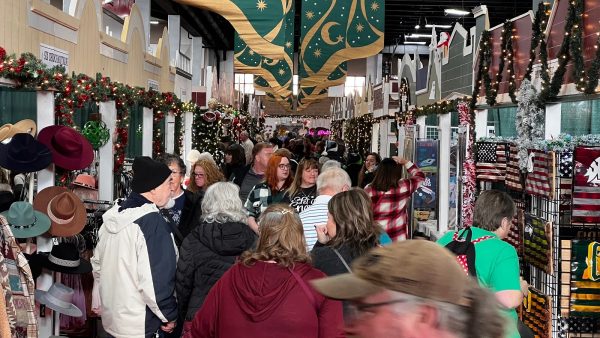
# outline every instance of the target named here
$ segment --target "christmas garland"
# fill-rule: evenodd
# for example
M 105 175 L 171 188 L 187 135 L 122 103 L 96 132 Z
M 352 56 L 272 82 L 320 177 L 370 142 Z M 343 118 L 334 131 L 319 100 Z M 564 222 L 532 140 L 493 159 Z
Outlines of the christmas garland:
M 538 95 L 535 89 L 529 80 L 525 79 L 521 85 L 518 101 L 519 101 L 516 116 L 516 128 L 518 136 L 519 160 L 519 164 L 522 171 L 526 171 L 528 154 L 525 144 L 537 140 L 544 139 L 544 132 L 545 110 L 537 103 Z
M 344 126 L 344 120 L 336 120 L 331 122 L 330 129 L 332 133 L 333 137 L 333 139 L 342 139 L 343 130 Z
M 154 110 L 154 114 L 164 118 L 164 112 L 172 112 L 177 116 L 181 114 L 182 102 L 172 93 L 159 93 L 139 87 L 134 88 L 120 83 L 114 82 L 98 73 L 95 79 L 83 74 L 67 76 L 64 67 L 57 66 L 49 68 L 31 53 L 22 53 L 19 58 L 12 54 L 8 56 L 4 48 L 0 47 L 0 78 L 6 78 L 15 82 L 15 88 L 24 88 L 56 91 L 55 98 L 55 116 L 57 124 L 75 127 L 73 120 L 74 111 L 88 102 L 105 102 L 115 100 L 117 115 L 114 144 L 115 172 L 121 169 L 125 159 L 125 151 L 128 139 L 129 110 L 137 103 Z M 158 137 L 162 138 L 161 132 L 155 132 L 154 142 L 158 142 Z M 156 145 L 156 151 L 160 146 Z
M 525 79 L 531 80 L 531 75 L 534 64 L 536 60 L 536 50 L 539 44 L 545 41 L 545 37 L 543 33 L 548 19 L 546 4 L 544 2 L 540 2 L 534 18 L 532 29 L 531 47 L 530 52 L 529 62 L 524 78 Z M 547 49 L 540 47 L 540 51 Z
M 361 155 L 362 158 L 366 158 L 366 156 L 371 150 L 371 142 L 372 134 L 373 118 L 371 114 L 361 116 L 349 119 L 345 124 L 345 138 L 347 141 L 346 145 L 349 152 L 355 152 Z
M 506 44 L 505 50 L 508 52 L 506 56 L 508 64 L 508 70 L 509 82 L 508 93 L 512 103 L 517 103 L 516 94 L 516 74 L 514 68 L 514 57 L 513 42 L 514 34 L 513 36 L 514 28 L 514 24 L 512 21 L 508 21 L 505 25 L 505 28 L 508 33 L 508 38 L 505 40 Z
M 599 49 L 600 41 L 600 33 L 598 33 L 598 38 L 597 42 L 595 46 L 596 52 L 595 58 L 592 63 L 588 72 L 589 80 L 584 90 L 584 94 L 591 94 L 595 93 L 596 87 L 598 86 L 599 78 L 598 78 L 600 71 L 600 47 Z
M 484 50 L 488 49 L 488 45 L 490 37 L 490 32 L 486 30 L 483 31 L 479 42 L 478 69 L 476 76 L 472 97 L 469 107 L 469 111 L 470 111 L 474 114 L 477 102 L 480 95 L 481 88 L 483 79 L 484 67 L 484 63 L 483 58 L 485 54 L 487 54 Z
M 583 0 L 572 0 L 571 4 L 573 8 L 573 14 L 578 22 L 574 23 L 570 41 L 570 52 L 572 56 L 573 65 L 572 70 L 572 76 L 575 81 L 577 90 L 584 92 L 586 87 L 584 63 L 584 59 L 582 51 L 582 48 L 584 44 L 583 37 L 583 18 L 584 5 Z
M 491 92 L 486 96 L 486 102 L 491 106 L 495 105 L 498 102 L 496 101 L 499 90 L 500 85 L 502 81 L 505 64 L 507 61 L 510 67 L 512 67 L 513 56 L 512 43 L 513 23 L 509 20 L 504 23 L 502 31 L 501 42 L 501 48 L 502 52 L 497 73 L 496 74 L 496 80 L 492 86 Z M 509 76 L 513 76 L 509 80 L 512 84 L 514 76 L 514 68 L 510 68 L 508 70 Z
M 480 50 L 480 55 L 481 57 L 479 61 L 484 67 L 480 68 L 482 72 L 481 77 L 485 91 L 486 97 L 486 101 L 493 100 L 495 101 L 495 95 L 493 91 L 492 85 L 492 81 L 489 73 L 492 62 L 492 55 L 493 57 L 492 46 L 491 34 L 488 30 L 483 32 L 481 37 L 483 45 L 483 49 Z
M 463 165 L 463 170 L 464 174 L 462 178 L 463 190 L 463 199 L 461 215 L 462 215 L 462 226 L 470 226 L 473 222 L 473 214 L 475 203 L 476 182 L 475 161 L 473 155 L 473 149 L 475 136 L 474 131 L 474 121 L 472 111 L 467 103 L 468 102 L 462 102 L 457 105 L 457 107 L 459 114 L 459 120 L 460 124 L 469 128 L 469 137 L 467 141 L 467 146 L 465 158 Z

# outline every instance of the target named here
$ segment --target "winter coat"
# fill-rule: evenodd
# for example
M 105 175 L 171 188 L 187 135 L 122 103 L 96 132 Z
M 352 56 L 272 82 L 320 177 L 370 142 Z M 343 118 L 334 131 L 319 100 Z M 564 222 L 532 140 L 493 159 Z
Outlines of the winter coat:
M 305 284 L 306 291 L 302 287 L 289 269 L 273 263 L 259 261 L 249 267 L 239 263 L 226 272 L 210 291 L 202 307 L 196 315 L 192 324 L 192 334 L 194 338 L 214 337 L 231 338 L 271 337 L 284 338 L 333 338 L 344 337 L 342 310 L 341 303 L 318 294 L 310 285 L 308 281 L 325 277 L 323 273 L 304 263 L 296 263 L 292 269 Z M 313 304 L 306 292 L 310 292 L 314 300 Z
M 177 305 L 174 293 L 175 289 L 175 277 L 177 258 L 177 251 L 170 226 L 161 215 L 157 206 L 139 194 L 131 193 L 128 199 L 108 210 L 103 216 L 103 223 L 99 230 L 99 240 L 91 260 L 95 282 L 94 288 L 99 290 L 101 303 L 93 306 L 100 305 L 102 310 L 102 323 L 106 332 L 115 337 L 125 338 L 142 337 L 152 337 L 162 324 L 177 320 Z
M 180 313 L 185 316 L 186 321 L 192 320 L 195 314 L 201 307 L 207 294 L 213 286 L 230 267 L 234 264 L 236 259 L 239 255 L 253 246 L 257 237 L 247 224 L 238 222 L 228 222 L 224 223 L 214 222 L 201 222 L 184 241 L 180 249 L 180 256 L 177 267 L 176 289 Z

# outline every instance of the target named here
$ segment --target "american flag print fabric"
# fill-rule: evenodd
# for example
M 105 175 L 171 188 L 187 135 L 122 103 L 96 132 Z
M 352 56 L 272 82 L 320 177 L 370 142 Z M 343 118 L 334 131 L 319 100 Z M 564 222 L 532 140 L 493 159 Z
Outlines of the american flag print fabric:
M 513 246 L 516 250 L 518 255 L 522 257 L 523 251 L 523 240 L 524 218 L 524 211 L 517 208 L 517 214 L 512 220 L 512 225 L 507 237 L 504 240 Z
M 559 177 L 566 178 L 572 178 L 573 174 L 573 151 L 569 150 L 570 151 L 566 151 L 562 152 L 558 155 L 559 159 Z
M 521 174 L 520 170 L 518 152 L 520 151 L 516 145 L 510 145 L 509 150 L 509 154 L 506 172 L 505 183 L 507 187 L 512 190 L 519 191 L 523 191 L 523 184 L 521 178 Z
M 538 150 L 530 150 L 529 153 L 528 173 L 526 179 L 525 186 L 525 190 L 528 194 L 540 196 L 552 199 L 554 194 L 555 162 L 554 152 L 546 152 Z
M 572 223 L 600 223 L 600 148 L 594 147 L 576 147 L 574 154 L 574 176 L 572 198 Z
M 476 179 L 482 181 L 489 181 L 496 182 L 505 180 L 507 165 L 507 144 L 491 143 L 478 143 L 478 148 L 476 168 Z

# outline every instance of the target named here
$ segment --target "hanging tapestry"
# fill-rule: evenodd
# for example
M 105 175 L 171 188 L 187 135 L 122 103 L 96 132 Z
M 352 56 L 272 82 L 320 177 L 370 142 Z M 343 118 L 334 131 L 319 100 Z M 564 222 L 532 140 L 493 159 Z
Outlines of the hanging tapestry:
M 524 224 L 523 226 L 524 220 L 524 210 L 517 208 L 517 213 L 516 217 L 514 217 L 512 221 L 512 225 L 509 233 L 505 241 L 512 245 L 516 250 L 518 255 L 522 257 L 523 251 L 523 234 Z
M 573 174 L 573 151 L 560 152 L 562 153 L 556 153 L 556 157 L 558 165 L 557 182 L 559 190 L 559 211 L 561 215 L 570 214 L 571 209 Z
M 567 178 L 571 178 L 573 175 L 573 151 L 569 150 L 557 154 L 557 157 L 559 157 L 559 171 L 558 176 L 560 177 Z
M 524 260 L 552 275 L 552 243 L 552 223 L 535 216 L 525 212 L 524 217 Z
M 520 170 L 518 152 L 520 151 L 516 145 L 510 145 L 509 152 L 509 156 L 507 165 L 505 183 L 507 187 L 512 190 L 519 191 L 523 191 L 523 186 L 521 178 L 521 174 Z
M 571 278 L 570 311 L 570 316 L 581 317 L 600 317 L 600 243 L 590 240 L 573 240 L 571 244 Z
M 527 175 L 525 185 L 525 189 L 528 194 L 540 196 L 552 199 L 554 194 L 554 179 L 555 173 L 554 156 L 554 152 L 547 152 L 536 150 L 530 150 L 527 167 L 528 174 Z
M 574 154 L 574 174 L 572 206 L 572 223 L 600 223 L 600 148 L 582 147 L 576 147 Z
M 530 286 L 528 295 L 523 299 L 523 321 L 525 325 L 532 329 L 537 338 L 547 338 L 552 337 L 552 310 L 550 297 L 544 295 Z
M 504 181 L 507 167 L 507 144 L 492 143 L 478 142 L 478 148 L 476 168 L 476 176 L 477 180 L 486 181 Z

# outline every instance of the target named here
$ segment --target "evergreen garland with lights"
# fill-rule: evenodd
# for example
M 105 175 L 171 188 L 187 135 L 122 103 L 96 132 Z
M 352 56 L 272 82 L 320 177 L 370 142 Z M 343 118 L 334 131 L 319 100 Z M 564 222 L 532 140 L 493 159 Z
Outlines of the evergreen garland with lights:
M 572 76 L 575 82 L 577 90 L 582 92 L 585 91 L 586 85 L 585 77 L 584 60 L 582 50 L 584 42 L 583 39 L 583 22 L 582 18 L 584 9 L 584 5 L 583 0 L 573 0 L 571 3 L 573 7 L 573 14 L 578 22 L 574 23 L 570 41 L 570 51 L 573 63 L 572 72 Z
M 487 42 L 489 42 L 490 34 L 488 30 L 483 31 L 479 42 L 478 69 L 476 76 L 472 97 L 469 107 L 470 112 L 474 113 L 476 106 L 480 93 L 483 79 L 482 78 L 484 71 L 484 61 L 483 63 L 484 50 L 487 49 Z
M 524 78 L 525 79 L 531 80 L 531 75 L 536 58 L 536 50 L 538 46 L 543 42 L 545 42 L 545 37 L 543 33 L 548 19 L 548 15 L 546 5 L 544 2 L 540 2 L 537 9 L 532 27 L 532 31 L 531 46 L 530 53 L 529 62 Z M 545 48 L 540 47 L 540 51 L 545 50 Z
M 222 151 L 219 147 L 221 128 L 221 120 L 218 119 L 213 122 L 207 122 L 204 118 L 204 114 L 209 110 L 197 108 L 193 114 L 192 135 L 192 149 L 196 149 L 200 152 L 208 152 L 212 155 L 218 165 L 223 157 Z
M 332 138 L 335 139 L 342 139 L 343 130 L 344 126 L 344 120 L 336 120 L 331 122 L 330 127 L 331 132 L 333 136 Z
M 347 141 L 346 145 L 349 152 L 355 152 L 361 155 L 362 158 L 366 158 L 366 155 L 370 152 L 371 148 L 372 129 L 373 123 L 373 118 L 371 114 L 361 116 L 349 119 L 345 126 L 345 138 Z
M 588 71 L 589 80 L 586 85 L 584 92 L 586 94 L 593 94 L 598 86 L 600 69 L 600 47 L 599 49 L 600 41 L 600 31 L 598 34 L 598 39 L 595 46 L 596 52 L 595 57 Z
M 506 44 L 505 49 L 508 53 L 506 57 L 508 62 L 508 70 L 509 80 L 508 93 L 512 103 L 517 103 L 516 92 L 516 75 L 514 67 L 514 52 L 513 48 L 514 28 L 514 24 L 511 20 L 505 24 L 505 29 L 510 33 L 508 39 L 505 40 Z
M 492 62 L 492 47 L 491 34 L 488 30 L 483 32 L 481 37 L 483 45 L 483 49 L 480 50 L 481 59 L 479 60 L 482 65 L 482 72 L 481 76 L 485 90 L 486 97 L 486 101 L 495 101 L 495 94 L 492 87 L 492 81 L 489 73 Z

